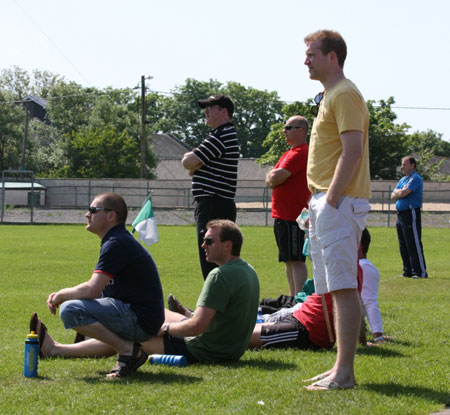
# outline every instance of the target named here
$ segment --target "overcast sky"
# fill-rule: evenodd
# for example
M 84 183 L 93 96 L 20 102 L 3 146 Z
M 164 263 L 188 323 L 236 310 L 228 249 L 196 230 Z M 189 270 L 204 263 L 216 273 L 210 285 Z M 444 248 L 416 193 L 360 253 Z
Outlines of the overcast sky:
M 315 30 L 325 28 L 339 31 L 347 42 L 348 54 L 344 74 L 356 83 L 366 99 L 380 100 L 393 96 L 396 101 L 395 107 L 409 107 L 421 109 L 394 108 L 399 121 L 412 125 L 411 131 L 432 129 L 443 134 L 445 139 L 450 141 L 450 88 L 446 80 L 450 73 L 450 23 L 450 0 L 380 0 L 369 2 L 358 0 L 323 0 L 319 1 L 287 0 L 231 0 L 225 1 L 203 0 L 77 0 L 2 0 L 0 34 L 2 40 L 0 70 L 16 65 L 28 70 L 37 69 L 49 71 L 86 86 L 119 88 L 137 86 L 142 74 L 155 77 L 148 84 L 153 91 L 169 92 L 190 77 L 203 81 L 214 79 L 222 82 L 233 81 L 262 90 L 277 91 L 281 99 L 290 102 L 310 98 L 322 89 L 321 84 L 310 80 L 304 63 L 304 37 Z

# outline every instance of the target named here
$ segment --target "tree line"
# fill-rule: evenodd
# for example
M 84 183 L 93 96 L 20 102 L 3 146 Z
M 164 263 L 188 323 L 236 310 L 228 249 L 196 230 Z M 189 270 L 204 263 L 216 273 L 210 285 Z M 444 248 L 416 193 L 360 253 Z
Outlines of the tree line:
M 0 170 L 24 168 L 34 170 L 36 177 L 138 178 L 140 173 L 140 150 L 139 137 L 141 129 L 140 92 L 132 88 L 121 89 L 85 87 L 46 71 L 35 70 L 30 73 L 18 67 L 1 70 L 0 79 Z M 215 93 L 224 93 L 232 97 L 236 108 L 233 119 L 238 133 L 242 157 L 258 159 L 259 164 L 274 164 L 287 148 L 282 131 L 285 119 L 297 114 L 305 116 L 312 126 L 313 118 L 311 114 L 312 98 L 303 102 L 287 103 L 281 100 L 276 92 L 246 87 L 236 82 L 221 83 L 215 80 L 203 81 L 188 78 L 183 85 L 178 86 L 169 94 L 148 91 L 146 95 L 146 115 L 147 133 L 171 133 L 192 148 L 198 145 L 210 130 L 196 101 Z M 401 157 L 414 153 L 420 161 L 419 170 L 425 180 L 450 180 L 439 172 L 442 163 L 433 162 L 434 156 L 450 157 L 450 144 L 442 139 L 442 134 L 431 130 L 408 133 L 410 128 L 406 123 L 398 124 L 392 107 L 395 103 L 394 97 L 390 97 L 386 100 L 368 101 L 370 116 L 370 158 L 372 179 L 396 179 Z M 27 124 L 26 108 L 21 100 L 30 95 L 46 99 L 46 120 L 31 118 Z M 146 177 L 152 179 L 158 160 L 148 140 Z M 26 123 L 27 128 L 24 166 L 22 151 Z

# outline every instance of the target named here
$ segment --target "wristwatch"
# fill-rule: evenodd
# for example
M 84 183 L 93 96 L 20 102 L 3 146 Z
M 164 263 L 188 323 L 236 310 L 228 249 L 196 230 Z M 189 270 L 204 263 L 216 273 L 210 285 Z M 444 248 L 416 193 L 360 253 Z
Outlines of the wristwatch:
M 167 323 L 162 326 L 162 331 L 164 335 L 169 334 L 168 332 L 170 324 L 171 323 Z

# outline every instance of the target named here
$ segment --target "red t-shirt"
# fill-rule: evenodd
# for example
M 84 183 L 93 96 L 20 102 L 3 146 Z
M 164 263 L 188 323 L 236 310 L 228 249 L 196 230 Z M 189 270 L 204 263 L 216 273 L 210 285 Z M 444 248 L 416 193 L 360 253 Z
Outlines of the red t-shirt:
M 302 323 L 308 331 L 311 342 L 320 347 L 328 349 L 334 346 L 330 341 L 324 313 L 321 296 L 315 293 L 307 297 L 301 308 L 293 313 L 293 317 Z M 328 293 L 325 296 L 328 313 L 334 339 L 336 338 L 334 326 L 332 295 Z M 358 290 L 361 293 L 363 275 L 362 268 L 358 265 L 357 270 Z
M 306 170 L 308 155 L 308 146 L 306 143 L 293 148 L 284 153 L 274 168 L 282 168 L 287 170 L 292 174 L 285 182 L 275 187 L 272 192 L 272 218 L 281 219 L 291 221 L 295 221 L 298 216 L 301 212 L 303 208 L 307 208 L 310 194 L 307 184 Z

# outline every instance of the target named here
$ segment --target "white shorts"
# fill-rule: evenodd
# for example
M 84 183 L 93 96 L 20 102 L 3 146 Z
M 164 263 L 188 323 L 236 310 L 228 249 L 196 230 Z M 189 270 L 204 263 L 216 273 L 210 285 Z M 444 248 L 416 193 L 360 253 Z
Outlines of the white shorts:
M 326 193 L 322 192 L 312 196 L 309 207 L 310 226 L 309 231 L 311 254 L 313 265 L 313 274 L 316 293 L 320 294 L 345 289 L 357 289 L 357 253 L 362 232 L 366 224 L 366 219 L 370 206 L 367 199 L 343 196 L 339 201 L 337 210 L 326 202 Z

